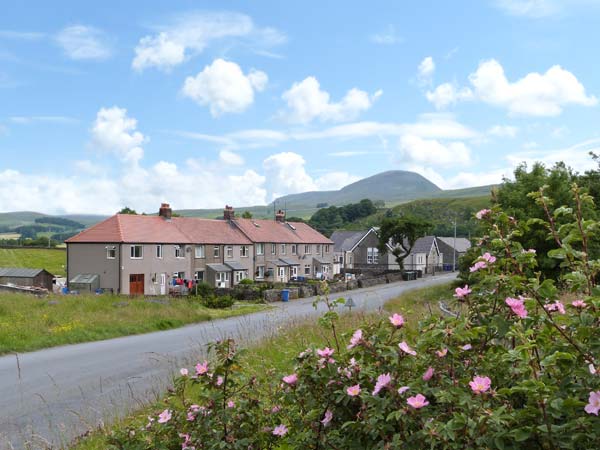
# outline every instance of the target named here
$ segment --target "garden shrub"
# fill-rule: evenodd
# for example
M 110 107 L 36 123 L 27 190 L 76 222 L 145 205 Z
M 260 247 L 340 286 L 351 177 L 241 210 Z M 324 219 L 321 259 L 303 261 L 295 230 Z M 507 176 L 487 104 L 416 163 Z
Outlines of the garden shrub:
M 254 283 L 254 281 L 253 280 L 248 278 L 244 278 L 237 284 L 242 285 L 253 285 Z
M 199 297 L 208 297 L 214 294 L 215 288 L 207 283 L 203 282 L 199 282 L 196 286 L 189 290 L 189 295 L 194 297 L 198 296 Z
M 536 265 L 535 249 L 523 248 L 516 238 L 519 232 L 517 221 L 497 208 L 476 213 L 486 230 L 468 275 L 470 284 L 456 288 L 452 308 L 461 312 L 458 317 L 431 316 L 421 321 L 416 336 L 405 332 L 406 319 L 399 313 L 359 328 L 350 336 L 339 336 L 336 325 L 341 300 L 330 301 L 326 294 L 323 298 L 328 310 L 318 322 L 331 331 L 331 345 L 322 349 L 311 346 L 296 356 L 294 372 L 264 377 L 243 371 L 234 341 L 228 340 L 213 344 L 215 359 L 197 364 L 192 370 L 182 369 L 174 389 L 165 400 L 164 410 L 156 412 L 143 427 L 128 426 L 114 433 L 111 444 L 120 449 L 372 449 L 518 449 L 599 448 L 600 434 L 600 291 L 596 286 L 600 261 L 588 259 L 587 247 L 599 238 L 600 223 L 582 217 L 581 210 L 593 200 L 572 186 L 575 208 L 552 208 L 542 189 L 531 197 L 547 212 L 547 220 L 537 219 L 555 246 L 547 255 L 558 260 L 563 272 L 559 280 L 542 279 Z M 557 228 L 555 219 L 560 216 L 562 225 Z
M 227 295 L 210 295 L 201 299 L 201 303 L 205 306 L 209 308 L 219 309 L 232 307 L 231 306 L 235 303 L 235 299 L 231 296 Z

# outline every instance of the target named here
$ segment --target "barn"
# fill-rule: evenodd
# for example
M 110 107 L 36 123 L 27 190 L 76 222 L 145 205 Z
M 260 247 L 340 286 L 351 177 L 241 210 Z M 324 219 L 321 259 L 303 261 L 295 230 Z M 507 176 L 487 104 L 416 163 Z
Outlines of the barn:
M 0 268 L 0 285 L 4 285 L 11 284 L 19 286 L 40 287 L 47 289 L 52 292 L 53 281 L 54 275 L 43 269 L 17 268 Z

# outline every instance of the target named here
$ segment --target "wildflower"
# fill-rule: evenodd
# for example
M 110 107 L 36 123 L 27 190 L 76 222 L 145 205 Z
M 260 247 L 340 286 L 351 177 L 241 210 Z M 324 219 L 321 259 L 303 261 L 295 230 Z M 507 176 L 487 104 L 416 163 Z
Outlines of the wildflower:
M 412 407 L 416 409 L 419 409 L 425 406 L 429 405 L 429 403 L 426 398 L 426 397 L 421 394 L 417 394 L 416 396 L 410 397 L 407 400 L 407 404 Z
M 347 394 L 352 397 L 357 396 L 360 394 L 361 390 L 360 385 L 358 384 L 347 388 Z
M 281 409 L 281 407 L 277 405 L 276 405 L 271 408 L 271 413 L 275 414 L 276 413 L 280 411 Z
M 328 425 L 331 421 L 333 417 L 333 414 L 329 409 L 325 411 L 324 417 L 321 421 L 321 422 L 326 428 Z
M 584 409 L 588 414 L 593 414 L 597 416 L 599 411 L 600 411 L 600 391 L 592 391 L 589 395 L 589 399 L 587 404 Z
M 350 367 L 355 367 L 357 364 L 357 362 L 355 358 L 353 356 L 350 360 Z
M 491 255 L 489 252 L 487 252 L 482 255 L 482 259 L 483 259 L 488 262 L 486 263 L 492 264 L 496 261 L 496 257 Z
M 353 333 L 351 340 L 350 338 L 350 343 L 347 347 L 347 349 L 351 349 L 358 345 L 362 340 L 362 331 L 363 330 L 359 329 Z
M 197 375 L 202 375 L 207 374 L 208 370 L 208 363 L 209 362 L 205 361 L 201 364 L 197 364 L 195 367 Z
M 217 386 L 221 386 L 223 384 L 224 380 L 225 379 L 221 376 L 218 376 L 217 379 L 216 384 Z
M 227 403 L 227 408 L 234 408 L 235 406 L 235 402 L 231 400 L 230 399 Z
M 166 409 L 161 413 L 159 414 L 158 419 L 158 423 L 165 423 L 169 421 L 171 419 L 172 415 L 171 411 L 167 409 Z
M 436 355 L 440 358 L 441 358 L 445 357 L 448 351 L 448 349 L 446 348 L 444 348 L 441 350 L 436 351 Z
M 181 368 L 180 371 L 181 376 L 188 376 L 188 372 L 189 373 L 187 368 Z
M 276 426 L 272 432 L 273 435 L 283 437 L 288 432 L 288 428 L 283 424 L 279 424 L 281 425 Z
M 582 299 L 578 300 L 574 300 L 571 304 L 573 307 L 578 308 L 585 308 L 587 305 L 584 300 L 580 300 Z
M 478 261 L 469 269 L 471 273 L 474 272 L 478 271 L 478 270 L 486 268 L 487 266 L 486 262 L 482 261 Z
M 399 388 L 398 391 L 397 391 L 399 395 L 401 395 L 405 392 L 411 388 L 408 386 L 403 386 Z
M 491 210 L 489 209 L 482 209 L 475 214 L 475 217 L 479 220 L 481 220 L 486 216 L 491 213 Z
M 391 382 L 391 378 L 390 373 L 386 373 L 378 376 L 376 384 L 374 389 L 372 393 L 373 396 L 377 395 L 379 392 Z
M 294 385 L 297 383 L 298 379 L 298 378 L 297 374 L 293 373 L 293 374 L 286 376 L 285 375 L 282 379 L 286 384 L 290 385 Z
M 593 375 L 600 374 L 600 369 L 596 369 L 592 363 L 591 362 L 588 366 L 588 368 L 591 374 Z
M 459 287 L 456 288 L 454 297 L 461 299 L 465 297 L 471 293 L 472 291 L 467 284 L 463 288 Z
M 412 350 L 408 344 L 404 341 L 402 341 L 399 345 L 399 347 L 403 352 L 413 356 L 416 356 L 416 351 Z
M 548 304 L 544 305 L 544 309 L 545 309 L 550 312 L 557 311 L 561 314 L 565 314 L 566 312 L 564 306 L 561 302 L 557 300 L 553 303 Z
M 536 254 L 536 250 L 531 248 L 527 250 L 522 250 L 522 253 L 525 253 Z
M 328 358 L 332 356 L 334 352 L 334 350 L 327 347 L 325 349 L 321 350 L 322 349 L 317 349 L 317 353 L 320 357 L 324 358 Z
M 463 351 L 467 351 L 472 349 L 472 345 L 470 344 L 466 344 L 461 347 L 461 348 Z
M 518 299 L 509 297 L 505 299 L 505 303 L 511 308 L 512 312 L 520 318 L 526 318 L 528 314 L 523 302 L 525 300 L 521 297 Z
M 429 381 L 432 377 L 434 373 L 434 369 L 431 367 L 429 367 L 424 374 L 422 378 L 425 381 Z
M 148 419 L 149 421 L 145 428 L 148 429 L 150 429 L 151 428 L 153 423 L 156 420 L 152 417 L 148 416 Z
M 480 394 L 488 391 L 491 385 L 491 381 L 489 377 L 485 377 L 475 376 L 472 381 L 469 382 L 470 387 L 475 394 Z
M 389 320 L 391 323 L 393 325 L 397 328 L 399 328 L 403 326 L 404 322 L 404 320 L 403 316 L 396 313 L 393 314 L 393 315 L 389 317 Z

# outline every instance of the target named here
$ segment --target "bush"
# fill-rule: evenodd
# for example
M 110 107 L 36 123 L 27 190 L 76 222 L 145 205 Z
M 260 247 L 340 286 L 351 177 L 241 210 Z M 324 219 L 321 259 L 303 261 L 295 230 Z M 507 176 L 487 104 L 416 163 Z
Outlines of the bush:
M 214 295 L 215 288 L 208 284 L 204 282 L 199 282 L 195 287 L 189 290 L 189 295 L 195 297 L 200 297 L 205 298 Z
M 254 281 L 253 280 L 248 278 L 244 278 L 237 284 L 242 285 L 253 285 L 254 283 Z
M 234 298 L 228 295 L 219 296 L 215 295 L 209 295 L 211 296 L 201 298 L 201 303 L 205 306 L 209 308 L 218 309 L 228 308 L 232 306 L 235 302 Z

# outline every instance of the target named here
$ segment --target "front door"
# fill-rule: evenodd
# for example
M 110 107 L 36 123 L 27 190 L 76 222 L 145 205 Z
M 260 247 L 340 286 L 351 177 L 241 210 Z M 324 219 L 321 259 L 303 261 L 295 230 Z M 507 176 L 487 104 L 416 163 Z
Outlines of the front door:
M 130 274 L 130 284 L 129 291 L 130 295 L 144 295 L 144 274 Z
M 160 279 L 160 294 L 162 295 L 166 295 L 166 274 L 164 273 L 162 273 Z

